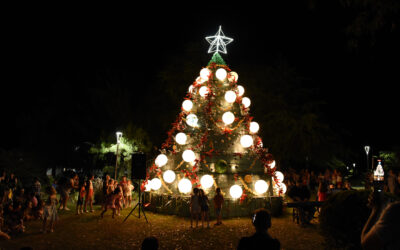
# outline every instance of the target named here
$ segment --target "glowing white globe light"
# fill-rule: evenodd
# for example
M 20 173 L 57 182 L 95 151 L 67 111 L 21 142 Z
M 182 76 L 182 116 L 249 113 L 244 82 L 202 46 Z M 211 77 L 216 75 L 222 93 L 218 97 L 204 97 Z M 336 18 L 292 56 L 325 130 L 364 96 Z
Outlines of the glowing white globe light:
M 149 192 L 150 190 L 151 192 L 151 180 L 148 180 L 147 184 L 145 184 L 145 191 Z
M 227 73 L 225 69 L 221 68 L 219 68 L 216 72 L 215 74 L 218 80 L 219 79 L 221 81 L 225 80 L 226 76 L 227 78 Z
M 233 113 L 228 111 L 229 112 L 225 112 L 222 117 L 223 122 L 227 125 L 232 124 L 234 122 L 235 118 L 234 114 Z
M 186 178 L 184 178 L 180 180 L 178 184 L 178 188 L 181 193 L 188 193 L 190 192 L 192 188 L 192 184 L 190 180 Z
M 229 77 L 228 80 L 231 82 L 237 82 L 238 80 L 238 74 L 236 72 L 232 71 L 229 73 Z
M 156 157 L 155 162 L 155 164 L 159 167 L 161 167 L 167 164 L 168 160 L 167 156 L 164 154 L 160 154 Z
M 281 183 L 280 186 L 281 189 L 283 194 L 285 194 L 287 190 L 287 188 L 285 184 L 283 183 Z
M 241 96 L 243 95 L 245 91 L 243 86 L 239 85 L 237 87 L 238 91 L 238 95 Z
M 206 81 L 208 80 L 211 73 L 211 71 L 207 68 L 203 68 L 200 72 L 200 77 Z
M 244 135 L 240 138 L 240 142 L 242 146 L 242 147 L 247 148 L 253 145 L 253 138 L 249 135 Z
M 189 126 L 193 127 L 197 127 L 198 125 L 198 119 L 196 115 L 194 114 L 189 114 L 186 118 L 186 122 Z
M 257 133 L 259 130 L 259 124 L 256 122 L 251 122 L 249 128 L 250 132 L 253 133 Z
M 209 92 L 209 88 L 206 86 L 202 86 L 199 90 L 199 92 L 200 96 L 205 97 L 206 97 L 206 96 Z
M 176 177 L 175 172 L 171 171 L 173 170 L 168 170 L 166 171 L 165 171 L 163 175 L 163 179 L 166 181 L 164 182 L 171 183 L 175 180 Z
M 185 162 L 189 162 L 189 163 L 194 161 L 195 159 L 195 153 L 193 151 L 188 149 L 189 150 L 185 150 L 182 154 L 182 157 Z
M 224 94 L 226 95 L 224 96 L 226 101 L 229 103 L 234 103 L 236 101 L 236 97 L 237 97 L 235 92 L 233 91 L 228 91 Z
M 156 190 L 160 189 L 161 185 L 161 180 L 158 178 L 153 178 L 151 181 L 151 188 L 152 190 Z
M 184 102 L 183 100 L 182 107 L 185 111 L 189 111 L 191 110 L 193 106 L 193 102 L 189 100 L 185 100 Z
M 193 93 L 194 87 L 193 85 L 190 85 L 188 89 L 188 91 L 189 93 Z
M 212 176 L 210 175 L 205 175 L 201 177 L 200 182 L 202 187 L 206 189 L 211 187 L 213 186 L 214 180 Z
M 186 144 L 187 138 L 186 134 L 182 132 L 178 133 L 175 137 L 176 142 L 181 145 L 182 145 Z
M 271 169 L 275 168 L 276 164 L 275 160 L 269 164 L 268 165 Z
M 255 182 L 255 189 L 258 194 L 262 194 L 266 192 L 268 188 L 268 185 L 266 181 L 262 180 L 259 180 Z
M 237 198 L 241 197 L 242 193 L 243 193 L 242 188 L 238 185 L 233 185 L 230 189 L 230 193 L 231 197 L 236 199 Z
M 244 97 L 242 100 L 242 103 L 246 109 L 247 108 L 250 106 L 251 102 L 249 98 L 248 97 Z
M 279 171 L 275 171 L 275 176 L 277 180 L 281 183 L 282 183 L 284 179 L 284 175 Z
M 199 84 L 201 84 L 205 82 L 206 80 L 199 76 L 199 77 L 196 78 L 196 82 Z

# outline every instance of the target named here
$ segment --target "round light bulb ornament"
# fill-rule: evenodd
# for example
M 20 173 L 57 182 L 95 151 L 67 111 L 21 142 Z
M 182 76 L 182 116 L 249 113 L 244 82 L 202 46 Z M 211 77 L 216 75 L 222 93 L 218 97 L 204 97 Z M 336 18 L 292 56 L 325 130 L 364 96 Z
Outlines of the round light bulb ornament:
M 175 172 L 171 171 L 173 170 L 168 170 L 166 171 L 165 171 L 163 175 L 163 179 L 166 181 L 164 182 L 171 183 L 175 180 L 176 176 Z
M 275 160 L 274 160 L 269 164 L 268 165 L 271 169 L 275 168 L 276 164 Z
M 232 198 L 236 199 L 241 197 L 243 192 L 242 188 L 238 185 L 234 184 L 236 185 L 231 186 L 230 190 L 230 194 Z
M 240 142 L 242 146 L 242 147 L 247 148 L 253 145 L 253 140 L 252 136 L 248 135 L 243 135 L 242 137 L 241 135 Z
M 160 154 L 156 157 L 155 162 L 155 164 L 159 167 L 161 167 L 167 164 L 168 160 L 167 156 L 164 154 Z
M 238 74 L 236 72 L 232 71 L 229 73 L 228 81 L 229 80 L 231 82 L 237 82 L 238 80 Z
M 205 175 L 201 177 L 200 182 L 201 186 L 206 189 L 207 189 L 213 186 L 214 182 L 214 180 L 212 176 L 210 175 Z
M 237 87 L 238 92 L 238 96 L 242 96 L 243 95 L 245 91 L 243 86 L 239 85 Z
M 224 97 L 227 102 L 229 103 L 233 103 L 235 102 L 237 97 L 235 92 L 230 90 L 231 91 L 228 91 L 226 92 Z
M 268 187 L 268 183 L 266 181 L 262 180 L 257 180 L 255 183 L 255 189 L 258 194 L 263 194 L 267 191 Z
M 186 118 L 186 122 L 189 126 L 193 127 L 197 127 L 198 125 L 198 119 L 196 115 L 194 114 L 189 114 Z
M 242 103 L 245 108 L 248 108 L 251 104 L 251 102 L 249 98 L 248 97 L 244 97 L 242 100 Z
M 220 81 L 224 81 L 226 79 L 227 75 L 227 73 L 225 69 L 221 68 L 219 68 L 216 72 L 215 74 L 218 80 L 219 79 Z
M 182 157 L 185 162 L 189 162 L 190 163 L 194 161 L 196 157 L 195 158 L 195 153 L 191 150 L 187 149 L 189 150 L 185 150 L 182 154 Z
M 203 98 L 206 97 L 209 92 L 209 88 L 206 86 L 202 86 L 199 90 L 200 97 L 201 95 Z
M 146 184 L 145 185 L 145 191 L 147 192 L 151 191 L 151 180 L 148 180 Z
M 191 110 L 193 106 L 193 102 L 190 100 L 185 100 L 184 102 L 183 100 L 182 106 L 183 110 L 187 111 L 187 112 Z
M 278 183 L 282 183 L 284 179 L 284 177 L 283 173 L 282 173 L 279 171 L 275 171 L 275 175 L 276 179 L 280 182 Z
M 203 68 L 200 72 L 200 77 L 206 81 L 208 80 L 210 75 L 211 75 L 211 71 L 207 68 Z
M 180 180 L 178 184 L 178 188 L 181 193 L 188 193 L 190 192 L 192 188 L 192 184 L 190 180 L 186 178 L 184 178 Z
M 182 145 L 186 144 L 187 138 L 186 134 L 182 132 L 178 133 L 175 137 L 176 142 L 181 145 Z
M 253 133 L 257 133 L 259 130 L 259 124 L 256 122 L 251 122 L 249 128 L 250 132 Z
M 200 76 L 196 78 L 196 82 L 197 84 L 201 84 L 205 82 L 207 80 L 204 79 Z
M 158 178 L 153 178 L 151 181 L 151 189 L 156 191 L 156 190 L 160 189 L 160 188 L 162 184 L 161 185 L 161 180 Z
M 229 111 L 227 112 L 225 112 L 222 117 L 222 119 L 225 124 L 225 125 L 229 125 L 233 123 L 235 119 L 235 117 L 233 113 Z

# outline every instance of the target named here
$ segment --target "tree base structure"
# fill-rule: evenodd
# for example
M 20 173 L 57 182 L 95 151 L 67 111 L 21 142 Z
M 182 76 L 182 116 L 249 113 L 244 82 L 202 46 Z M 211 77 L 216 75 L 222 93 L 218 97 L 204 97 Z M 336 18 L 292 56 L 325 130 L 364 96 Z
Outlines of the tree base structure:
M 237 199 L 233 199 L 225 198 L 222 211 L 222 218 L 247 217 L 251 216 L 254 211 L 259 208 L 265 208 L 269 210 L 272 216 L 277 217 L 282 215 L 283 207 L 283 197 L 273 196 L 269 197 L 264 197 L 247 199 L 241 202 Z M 146 209 L 156 213 L 181 216 L 182 217 L 190 217 L 190 209 L 189 204 L 190 200 L 190 196 L 178 196 L 163 194 L 157 194 L 149 192 L 146 192 L 144 196 L 144 203 L 149 203 Z M 214 205 L 213 207 L 212 197 L 209 197 L 210 203 L 209 214 L 211 219 L 215 218 Z

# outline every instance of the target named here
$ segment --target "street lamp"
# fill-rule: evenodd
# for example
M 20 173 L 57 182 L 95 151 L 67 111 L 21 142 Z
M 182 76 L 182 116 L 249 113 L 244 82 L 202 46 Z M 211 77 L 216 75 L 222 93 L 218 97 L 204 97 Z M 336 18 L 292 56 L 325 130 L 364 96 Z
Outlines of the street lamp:
M 114 178 L 116 181 L 117 175 L 118 161 L 119 147 L 121 140 L 122 136 L 122 132 L 116 132 L 117 143 L 116 154 L 116 159 L 115 170 L 115 174 Z
M 366 153 L 366 157 L 367 167 L 367 171 L 369 171 L 369 160 L 368 155 L 370 150 L 370 146 L 365 146 L 364 148 Z

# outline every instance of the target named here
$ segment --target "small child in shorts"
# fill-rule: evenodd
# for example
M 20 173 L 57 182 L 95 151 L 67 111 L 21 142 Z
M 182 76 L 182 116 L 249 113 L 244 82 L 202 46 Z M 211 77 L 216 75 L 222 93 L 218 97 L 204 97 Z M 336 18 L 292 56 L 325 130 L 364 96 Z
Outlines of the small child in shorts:
M 83 210 L 84 198 L 86 194 L 86 182 L 82 182 L 79 188 L 79 192 L 78 197 L 76 208 L 76 214 L 78 215 L 82 213 L 83 215 Z

